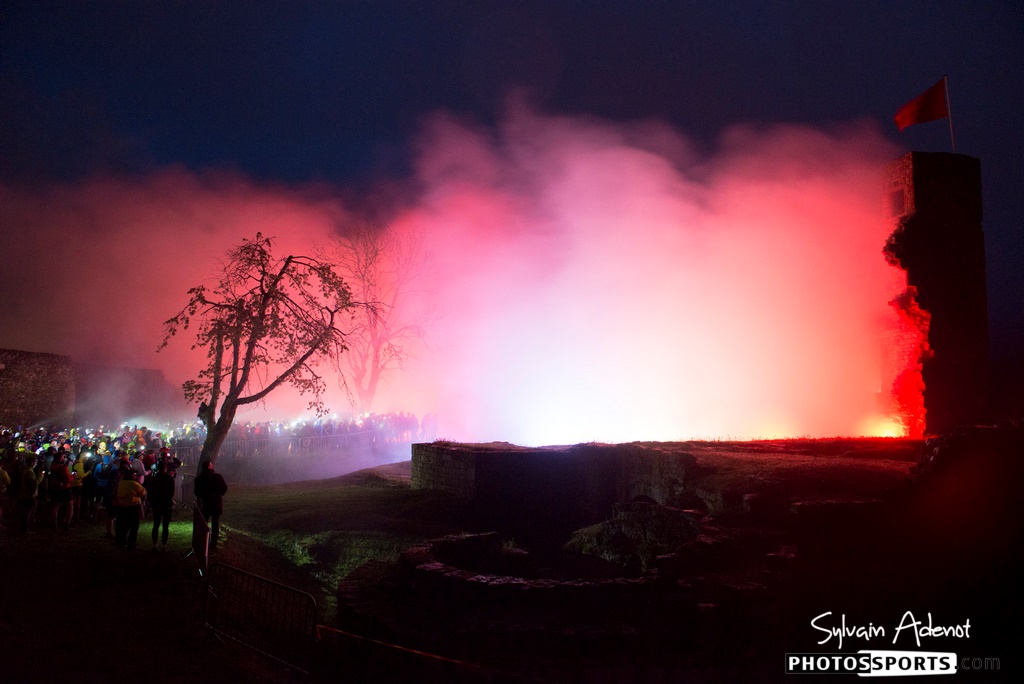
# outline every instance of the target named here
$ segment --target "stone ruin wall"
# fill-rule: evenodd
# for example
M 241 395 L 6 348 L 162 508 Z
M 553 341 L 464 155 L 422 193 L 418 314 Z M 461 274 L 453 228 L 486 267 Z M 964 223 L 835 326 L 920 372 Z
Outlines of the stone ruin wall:
M 474 496 L 474 487 L 476 454 L 472 451 L 458 450 L 445 443 L 431 443 L 427 444 L 413 444 L 412 449 L 412 488 L 417 489 L 433 489 L 460 496 L 470 498 Z
M 412 445 L 412 488 L 433 489 L 465 497 L 473 501 L 482 523 L 532 543 L 564 544 L 572 531 L 613 517 L 613 505 L 642 495 L 664 504 L 681 505 L 688 472 L 696 463 L 694 456 L 683 453 L 666 453 L 638 445 L 584 445 L 530 449 L 504 444 L 469 445 L 446 443 Z
M 187 416 L 195 412 L 184 403 L 179 390 L 170 385 L 159 370 L 131 368 L 80 363 L 67 356 L 18 350 L 0 349 L 0 426 L 55 426 L 112 424 L 138 415 L 165 416 Z
M 40 424 L 67 424 L 73 414 L 75 397 L 74 368 L 71 357 L 50 354 L 0 349 L 0 424 L 13 427 L 21 426 L 28 427 Z
M 620 500 L 627 501 L 641 495 L 650 497 L 659 503 L 673 505 L 681 505 L 685 494 L 684 487 L 689 484 L 688 472 L 692 474 L 697 461 L 691 454 L 679 453 L 669 454 L 647 449 L 637 448 L 625 453 L 622 463 L 623 475 L 621 479 L 624 488 Z

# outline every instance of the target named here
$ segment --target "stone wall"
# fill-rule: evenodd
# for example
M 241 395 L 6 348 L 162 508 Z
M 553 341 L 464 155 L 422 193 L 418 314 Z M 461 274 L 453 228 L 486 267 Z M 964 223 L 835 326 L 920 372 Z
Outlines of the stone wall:
M 111 424 L 141 417 L 176 419 L 194 415 L 194 410 L 185 403 L 180 390 L 170 385 L 159 370 L 141 369 L 78 363 L 70 357 L 44 353 L 0 349 L 0 424 L 10 426 L 26 426 L 39 425 L 58 426 Z
M 435 442 L 431 444 L 414 444 L 412 450 L 412 489 L 433 489 L 464 497 L 473 497 L 475 489 L 475 472 L 476 454 L 471 450 L 461 449 L 456 445 Z
M 50 354 L 0 349 L 0 424 L 11 426 L 32 426 L 42 424 L 68 424 L 73 414 L 75 394 L 73 363 L 70 357 Z
M 689 485 L 688 476 L 696 465 L 696 458 L 690 454 L 682 453 L 668 454 L 638 447 L 627 451 L 623 454 L 621 465 L 623 472 L 620 480 L 625 488 L 619 499 L 627 502 L 637 496 L 648 496 L 659 503 L 679 506 L 684 504 L 685 488 Z
M 435 442 L 431 444 L 414 444 L 412 448 L 412 488 L 436 489 L 472 499 L 482 524 L 533 544 L 559 546 L 567 540 L 572 531 L 611 518 L 615 504 L 641 495 L 650 497 L 659 503 L 677 505 L 681 502 L 686 482 L 686 471 L 695 465 L 695 459 L 686 453 L 665 453 L 637 444 L 615 445 L 585 445 L 529 449 L 503 443 L 476 445 Z
M 521 609 L 528 606 L 534 609 L 544 609 L 556 604 L 569 609 L 571 614 L 578 615 L 578 609 L 593 608 L 599 604 L 601 610 L 636 608 L 637 603 L 658 595 L 664 584 L 660 577 L 654 575 L 630 577 L 600 577 L 565 579 L 526 577 L 521 574 L 490 573 L 479 568 L 488 564 L 486 556 L 496 556 L 502 553 L 500 536 L 494 533 L 466 535 L 454 535 L 429 541 L 422 545 L 409 548 L 400 554 L 399 566 L 416 588 L 417 594 L 444 605 L 473 605 L 476 609 L 512 606 Z M 441 557 L 444 550 L 449 555 L 462 556 L 462 563 L 455 563 L 449 558 Z M 464 553 L 459 552 L 459 547 L 468 547 Z

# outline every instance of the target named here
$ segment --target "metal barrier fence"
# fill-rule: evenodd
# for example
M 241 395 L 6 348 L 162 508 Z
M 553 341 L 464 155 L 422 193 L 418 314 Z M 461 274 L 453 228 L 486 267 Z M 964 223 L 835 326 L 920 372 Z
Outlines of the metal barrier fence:
M 210 527 L 201 511 L 199 506 L 192 507 L 193 519 L 190 555 L 194 555 L 198 562 L 201 575 L 206 575 L 209 563 L 209 541 L 211 532 Z
M 203 612 L 204 626 L 304 673 L 309 673 L 317 634 L 317 610 L 315 600 L 312 595 L 234 567 L 214 562 L 208 568 Z
M 183 507 L 191 509 L 195 507 L 195 503 L 194 484 L 196 475 L 191 473 L 183 473 L 176 476 L 176 484 L 180 481 L 180 486 L 178 500 Z
M 450 658 L 362 636 L 317 623 L 317 608 L 315 600 L 310 594 L 225 564 L 214 562 L 208 567 L 203 615 L 205 627 L 305 674 L 315 670 L 326 673 L 344 673 L 345 681 L 416 681 L 425 684 L 443 683 L 448 684 L 508 684 L 524 682 L 520 677 L 473 663 Z
M 170 449 L 172 455 L 181 460 L 184 466 L 197 466 L 199 461 L 199 457 L 201 453 L 201 446 L 188 446 L 186 447 L 175 447 Z

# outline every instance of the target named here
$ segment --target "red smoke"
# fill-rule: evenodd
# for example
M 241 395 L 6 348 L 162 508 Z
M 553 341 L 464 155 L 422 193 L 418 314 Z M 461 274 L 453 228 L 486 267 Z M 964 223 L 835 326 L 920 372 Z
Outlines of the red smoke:
M 173 167 L 143 179 L 99 177 L 73 185 L 56 185 L 39 190 L 0 186 L 0 203 L 8 258 L 1 276 L 4 295 L 0 301 L 0 347 L 67 354 L 79 360 L 107 365 L 161 369 L 175 386 L 196 374 L 203 359 L 189 349 L 191 341 L 183 336 L 160 354 L 156 353 L 165 321 L 185 304 L 187 289 L 213 276 L 228 247 L 259 230 L 278 236 L 282 248 L 306 250 L 311 239 L 324 240 L 341 218 L 338 202 L 320 198 L 307 191 L 256 185 L 231 174 L 195 175 Z M 196 411 L 183 408 L 183 414 L 194 416 Z
M 899 413 L 890 409 L 890 390 L 897 371 L 886 373 L 886 347 L 899 322 L 888 302 L 902 289 L 901 274 L 886 263 L 881 252 L 890 229 L 881 213 L 881 167 L 895 153 L 871 131 L 855 130 L 833 135 L 795 127 L 732 130 L 715 156 L 702 158 L 684 140 L 655 124 L 617 127 L 589 120 L 545 118 L 520 110 L 494 137 L 440 116 L 425 135 L 418 179 L 424 189 L 417 206 L 395 222 L 436 237 L 440 300 L 449 303 L 444 331 L 417 384 L 442 410 L 442 431 L 458 438 L 507 439 L 531 444 L 603 440 L 892 434 L 902 432 Z
M 917 299 L 917 288 L 909 286 L 890 303 L 899 314 L 899 324 L 894 331 L 890 347 L 895 363 L 893 370 L 896 374 L 892 388 L 892 410 L 904 427 L 906 436 L 916 438 L 923 437 L 926 425 L 926 413 L 924 399 L 923 362 L 933 355 L 928 340 L 928 335 L 931 317 L 928 311 L 921 309 Z
M 394 209 L 391 230 L 416 230 L 431 253 L 430 280 L 422 290 L 442 314 L 430 332 L 429 342 L 383 390 L 376 409 L 438 413 L 441 437 L 539 444 L 605 441 L 893 434 L 908 424 L 891 399 L 892 382 L 904 371 L 887 361 L 900 319 L 889 303 L 900 292 L 899 274 L 880 253 L 889 231 L 880 207 L 882 167 L 896 152 L 870 127 L 830 133 L 795 127 L 732 130 L 712 155 L 701 154 L 683 137 L 654 121 L 626 126 L 581 118 L 553 118 L 518 108 L 496 132 L 438 115 L 424 127 L 409 201 Z M 156 357 L 161 322 L 181 306 L 186 289 L 211 274 L 227 246 L 259 231 L 306 250 L 350 219 L 345 206 L 322 189 L 265 187 L 231 176 L 201 176 L 172 169 L 143 180 L 101 179 L 35 193 L 0 187 L 4 220 L 16 228 L 13 248 L 27 255 L 3 278 L 15 288 L 0 309 L 5 324 L 0 346 L 92 356 L 161 369 L 177 384 L 197 367 L 185 343 Z M 269 412 L 298 411 L 302 400 L 278 397 Z M 331 405 L 340 412 L 348 408 L 338 390 Z

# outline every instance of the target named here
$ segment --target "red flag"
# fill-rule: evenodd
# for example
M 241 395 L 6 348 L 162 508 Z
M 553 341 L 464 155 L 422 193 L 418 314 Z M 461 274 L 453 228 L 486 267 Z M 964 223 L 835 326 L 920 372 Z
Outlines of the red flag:
M 894 121 L 900 131 L 911 125 L 932 121 L 948 117 L 949 113 L 947 102 L 946 80 L 945 77 L 917 97 L 900 107 L 895 116 Z

